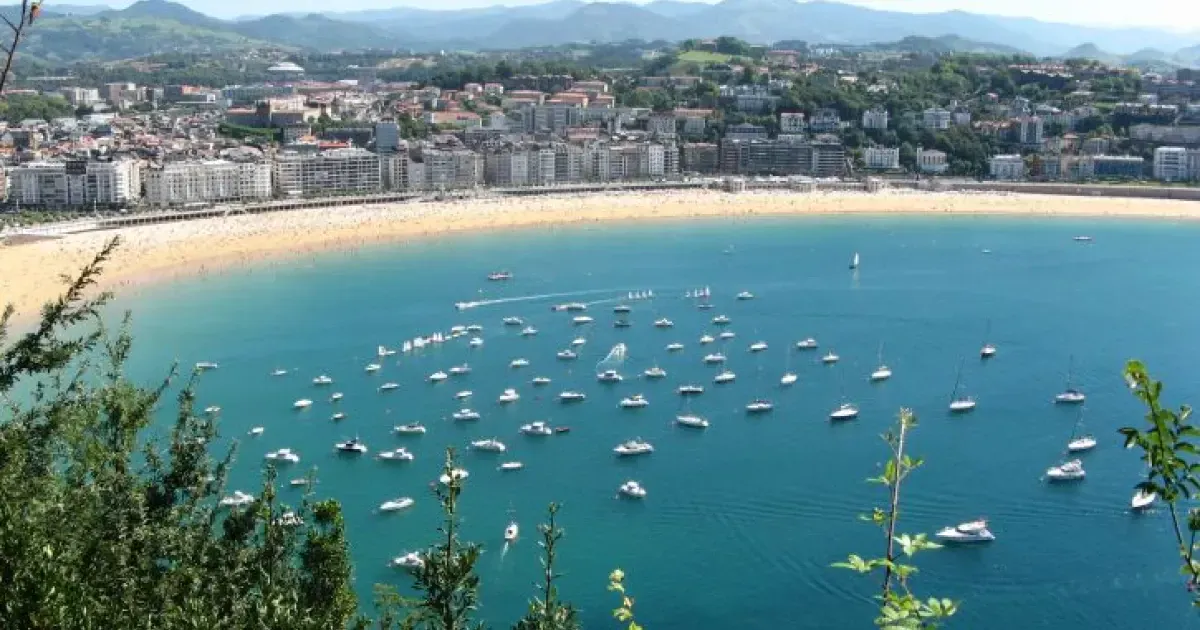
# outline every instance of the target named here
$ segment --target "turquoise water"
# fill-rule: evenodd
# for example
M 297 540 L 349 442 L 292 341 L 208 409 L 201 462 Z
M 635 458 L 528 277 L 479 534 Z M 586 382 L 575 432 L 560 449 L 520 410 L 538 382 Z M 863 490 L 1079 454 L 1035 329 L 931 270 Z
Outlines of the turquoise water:
M 221 363 L 203 377 L 200 403 L 221 405 L 223 434 L 241 442 L 232 488 L 255 490 L 264 453 L 289 446 L 304 458 L 282 480 L 318 467 L 318 495 L 337 497 L 345 508 L 361 597 L 377 582 L 407 582 L 385 564 L 391 556 L 432 543 L 439 512 L 427 486 L 440 468 L 442 447 L 495 436 L 509 445 L 508 455 L 461 453 L 470 474 L 463 506 L 465 535 L 485 544 L 481 616 L 508 625 L 523 612 L 539 570 L 535 529 L 549 501 L 563 502 L 562 594 L 581 607 L 587 627 L 610 627 L 606 575 L 616 566 L 626 570 L 641 621 L 649 628 L 868 626 L 876 582 L 828 567 L 849 553 L 879 555 L 882 537 L 856 516 L 885 500 L 879 489 L 863 482 L 886 456 L 878 437 L 904 405 L 921 417 L 910 451 L 928 461 L 905 487 L 902 531 L 929 531 L 986 514 L 999 540 L 985 547 L 940 550 L 919 558 L 918 592 L 964 600 L 956 628 L 1200 628 L 1183 589 L 1164 512 L 1133 515 L 1126 509 L 1141 468 L 1134 454 L 1119 448 L 1115 428 L 1140 419 L 1140 409 L 1119 378 L 1124 360 L 1138 356 L 1167 382 L 1170 402 L 1200 401 L 1192 360 L 1200 339 L 1193 315 L 1200 303 L 1200 227 L 1192 224 L 975 218 L 889 218 L 855 217 L 599 226 L 455 237 L 309 258 L 146 289 L 122 302 L 135 309 L 136 376 L 157 379 L 172 359 Z M 1102 441 L 1084 458 L 1089 477 L 1080 484 L 1050 487 L 1039 478 L 1060 456 L 1077 412 L 1052 404 L 1073 355 L 1075 382 L 1088 393 L 1086 424 Z M 483 348 L 468 349 L 465 338 L 386 361 L 382 372 L 366 374 L 377 346 L 471 322 L 485 326 Z M 613 329 L 610 301 L 589 310 L 597 323 L 580 329 L 548 306 L 559 301 L 607 299 L 623 291 L 654 289 L 657 300 L 634 303 L 630 329 Z M 738 382 L 714 387 L 699 339 L 716 313 L 728 314 L 737 337 L 723 346 Z M 675 427 L 677 385 L 693 380 L 708 387 L 691 408 L 713 422 L 704 433 Z M 595 362 L 619 341 L 629 345 L 625 383 L 609 388 L 594 381 Z M 521 301 L 456 313 L 456 301 L 596 290 L 587 296 Z M 952 417 L 945 411 L 959 363 L 965 359 L 961 382 L 980 404 L 970 415 Z M 518 435 L 520 424 L 540 419 L 573 427 L 571 434 L 540 439 Z M 652 456 L 617 461 L 611 447 L 637 435 L 655 444 Z M 481 422 L 451 423 L 459 389 L 473 389 Z M 826 416 L 844 396 L 862 407 L 858 421 L 832 426 Z M 333 443 L 358 434 L 373 453 L 358 459 L 335 455 Z M 617 486 L 630 477 L 643 483 L 650 495 L 641 503 L 613 499 Z M 682 294 L 703 284 L 713 287 L 715 310 L 698 311 Z M 411 464 L 382 464 L 372 454 L 404 444 L 417 455 Z M 406 514 L 377 515 L 378 503 L 405 494 L 418 500 Z M 868 384 L 880 344 L 895 376 L 884 384 Z M 523 527 L 522 539 L 503 553 L 502 534 L 511 508 Z M 431 385 L 426 376 L 468 360 L 471 375 Z M 574 364 L 554 359 L 583 330 L 589 341 Z M 761 395 L 776 402 L 771 415 L 747 418 L 742 406 Z M 391 435 L 392 425 L 422 421 L 430 432 L 416 438 Z M 541 334 L 524 339 L 500 320 L 520 315 Z M 989 322 L 999 355 L 985 364 L 977 356 Z M 636 412 L 616 408 L 620 398 L 643 392 L 652 405 Z M 585 403 L 563 408 L 555 396 L 565 388 L 586 391 Z M 330 422 L 332 391 L 344 392 L 344 422 Z M 669 372 L 660 383 L 636 378 L 655 361 Z M 510 283 L 487 283 L 485 273 L 503 267 L 517 274 Z M 518 388 L 522 400 L 505 407 L 494 402 L 505 387 Z M 818 353 L 795 352 L 794 343 L 811 335 L 822 343 Z M 801 380 L 781 391 L 777 381 L 788 363 Z M 499 473 L 495 465 L 511 458 L 525 462 L 522 472 Z M 833 368 L 818 363 L 827 348 L 842 355 Z M 336 379 L 329 389 L 309 384 L 321 372 Z M 541 392 L 528 384 L 538 374 L 555 380 Z M 858 274 L 846 270 L 853 251 L 863 254 Z M 317 401 L 307 412 L 291 410 L 299 397 Z M 659 316 L 673 319 L 673 330 L 651 327 Z M 752 355 L 746 346 L 761 339 L 771 347 Z M 533 363 L 521 371 L 507 367 L 518 356 Z M 386 380 L 402 385 L 390 394 L 376 390 Z M 1071 241 L 1080 232 L 1096 236 L 1091 245 Z M 663 350 L 673 340 L 687 345 L 679 354 Z M 257 424 L 267 429 L 261 438 L 244 437 Z M 753 301 L 733 300 L 742 289 L 756 293 Z M 268 376 L 277 366 L 295 370 L 286 377 Z

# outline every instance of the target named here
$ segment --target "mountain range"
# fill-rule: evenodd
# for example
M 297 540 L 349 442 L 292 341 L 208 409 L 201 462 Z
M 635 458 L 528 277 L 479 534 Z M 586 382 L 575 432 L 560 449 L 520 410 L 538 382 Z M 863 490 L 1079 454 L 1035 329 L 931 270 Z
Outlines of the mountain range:
M 760 44 L 789 39 L 831 44 L 868 44 L 912 37 L 938 41 L 949 50 L 1023 51 L 1040 56 L 1060 56 L 1082 46 L 1086 56 L 1105 55 L 1108 61 L 1132 61 L 1193 65 L 1200 57 L 1200 33 L 1183 34 L 1144 28 L 1099 28 L 975 14 L 960 11 L 920 14 L 878 10 L 826 1 L 762 0 L 724 0 L 716 4 L 659 0 L 644 4 L 555 0 L 543 4 L 441 11 L 402 7 L 381 10 L 252 16 L 223 21 L 167 0 L 141 0 L 123 9 L 49 4 L 22 48 L 25 54 L 53 61 L 124 58 L 163 52 L 210 52 L 268 45 L 324 51 L 370 48 L 406 50 L 500 49 L 588 42 L 678 40 L 729 35 Z M 0 6 L 0 13 L 11 16 L 15 8 Z

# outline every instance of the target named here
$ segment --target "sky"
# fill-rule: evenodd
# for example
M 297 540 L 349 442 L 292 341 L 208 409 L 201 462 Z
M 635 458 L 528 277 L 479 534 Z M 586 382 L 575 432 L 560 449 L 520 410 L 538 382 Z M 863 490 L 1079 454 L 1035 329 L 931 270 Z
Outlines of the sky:
M 990 0 L 837 0 L 873 8 L 911 12 L 933 12 L 955 10 L 997 15 L 1029 17 L 1047 21 L 1106 26 L 1150 26 L 1178 31 L 1200 31 L 1200 11 L 1195 0 L 1140 0 L 1133 4 L 1125 0 Z M 443 10 L 487 6 L 495 4 L 536 4 L 546 0 L 341 0 L 332 4 L 326 0 L 256 0 L 250 3 L 243 0 L 175 0 L 204 13 L 218 17 L 231 18 L 249 13 L 259 15 L 280 12 L 323 12 L 389 8 L 403 6 Z M 63 4 L 97 4 L 121 7 L 133 3 L 129 0 L 63 0 Z M 46 8 L 52 7 L 55 0 L 48 0 Z M 649 0 L 636 0 L 640 4 Z

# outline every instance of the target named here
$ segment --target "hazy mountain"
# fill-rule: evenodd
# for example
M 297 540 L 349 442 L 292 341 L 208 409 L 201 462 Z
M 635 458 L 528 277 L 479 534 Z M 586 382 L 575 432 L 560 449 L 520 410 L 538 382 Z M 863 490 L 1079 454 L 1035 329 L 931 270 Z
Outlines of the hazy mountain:
M 526 19 L 507 22 L 485 39 L 489 48 L 511 48 L 579 42 L 667 39 L 671 40 L 686 38 L 678 24 L 668 18 L 631 4 L 598 2 L 584 5 L 562 18 L 555 20 Z
M 304 16 L 276 15 L 225 24 L 227 28 L 254 39 L 276 42 L 300 48 L 310 48 L 322 50 L 334 50 L 350 48 L 398 48 L 413 44 L 411 36 L 395 31 L 385 31 L 368 25 L 335 20 L 319 14 L 310 14 Z
M 1067 59 L 1075 58 L 1092 60 L 1107 64 L 1116 65 L 1125 62 L 1120 56 L 1104 51 L 1094 44 L 1089 42 L 1072 48 L 1060 55 L 1060 57 Z
M 1144 48 L 1124 56 L 1125 63 L 1146 63 L 1169 62 L 1171 55 L 1161 50 L 1154 48 Z
M 895 42 L 876 44 L 876 48 L 884 50 L 938 54 L 956 53 L 998 54 L 1009 55 L 1029 54 L 1014 47 L 987 42 L 980 42 L 963 38 L 956 35 L 946 35 L 934 38 L 918 36 L 909 36 Z
M 1200 68 L 1200 44 L 1181 49 L 1175 53 L 1174 58 L 1176 62 L 1189 67 Z
M 708 8 L 708 5 L 698 2 L 684 2 L 673 0 L 656 0 L 647 4 L 643 5 L 643 8 L 654 13 L 671 18 L 681 18 L 690 16 L 703 11 Z
M 101 17 L 155 19 L 170 20 L 188 26 L 215 29 L 222 29 L 227 27 L 228 23 L 222 20 L 211 17 L 180 4 L 164 0 L 139 0 L 125 9 L 104 11 L 94 14 Z

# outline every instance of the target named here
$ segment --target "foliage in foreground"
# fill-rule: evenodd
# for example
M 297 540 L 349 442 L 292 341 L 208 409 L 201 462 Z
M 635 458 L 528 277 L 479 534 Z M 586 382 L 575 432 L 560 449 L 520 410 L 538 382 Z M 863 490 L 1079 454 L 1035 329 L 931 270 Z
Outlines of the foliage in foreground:
M 879 615 L 875 620 L 876 625 L 886 630 L 909 630 L 937 628 L 940 623 L 957 612 L 957 604 L 949 599 L 931 597 L 924 601 L 914 594 L 909 583 L 918 568 L 902 561 L 921 551 L 936 549 L 941 546 L 929 540 L 925 534 L 897 534 L 896 527 L 899 519 L 902 482 L 914 471 L 922 465 L 922 460 L 912 458 L 905 453 L 907 433 L 917 425 L 916 417 L 909 409 L 901 409 L 898 424 L 898 431 L 885 433 L 882 438 L 888 445 L 891 457 L 886 463 L 882 474 L 867 481 L 884 486 L 889 492 L 889 501 L 886 508 L 875 507 L 871 515 L 861 517 L 882 529 L 887 544 L 884 557 L 867 559 L 851 553 L 846 562 L 834 563 L 835 567 L 848 569 L 865 575 L 883 571 L 882 593 L 876 597 L 880 603 Z

